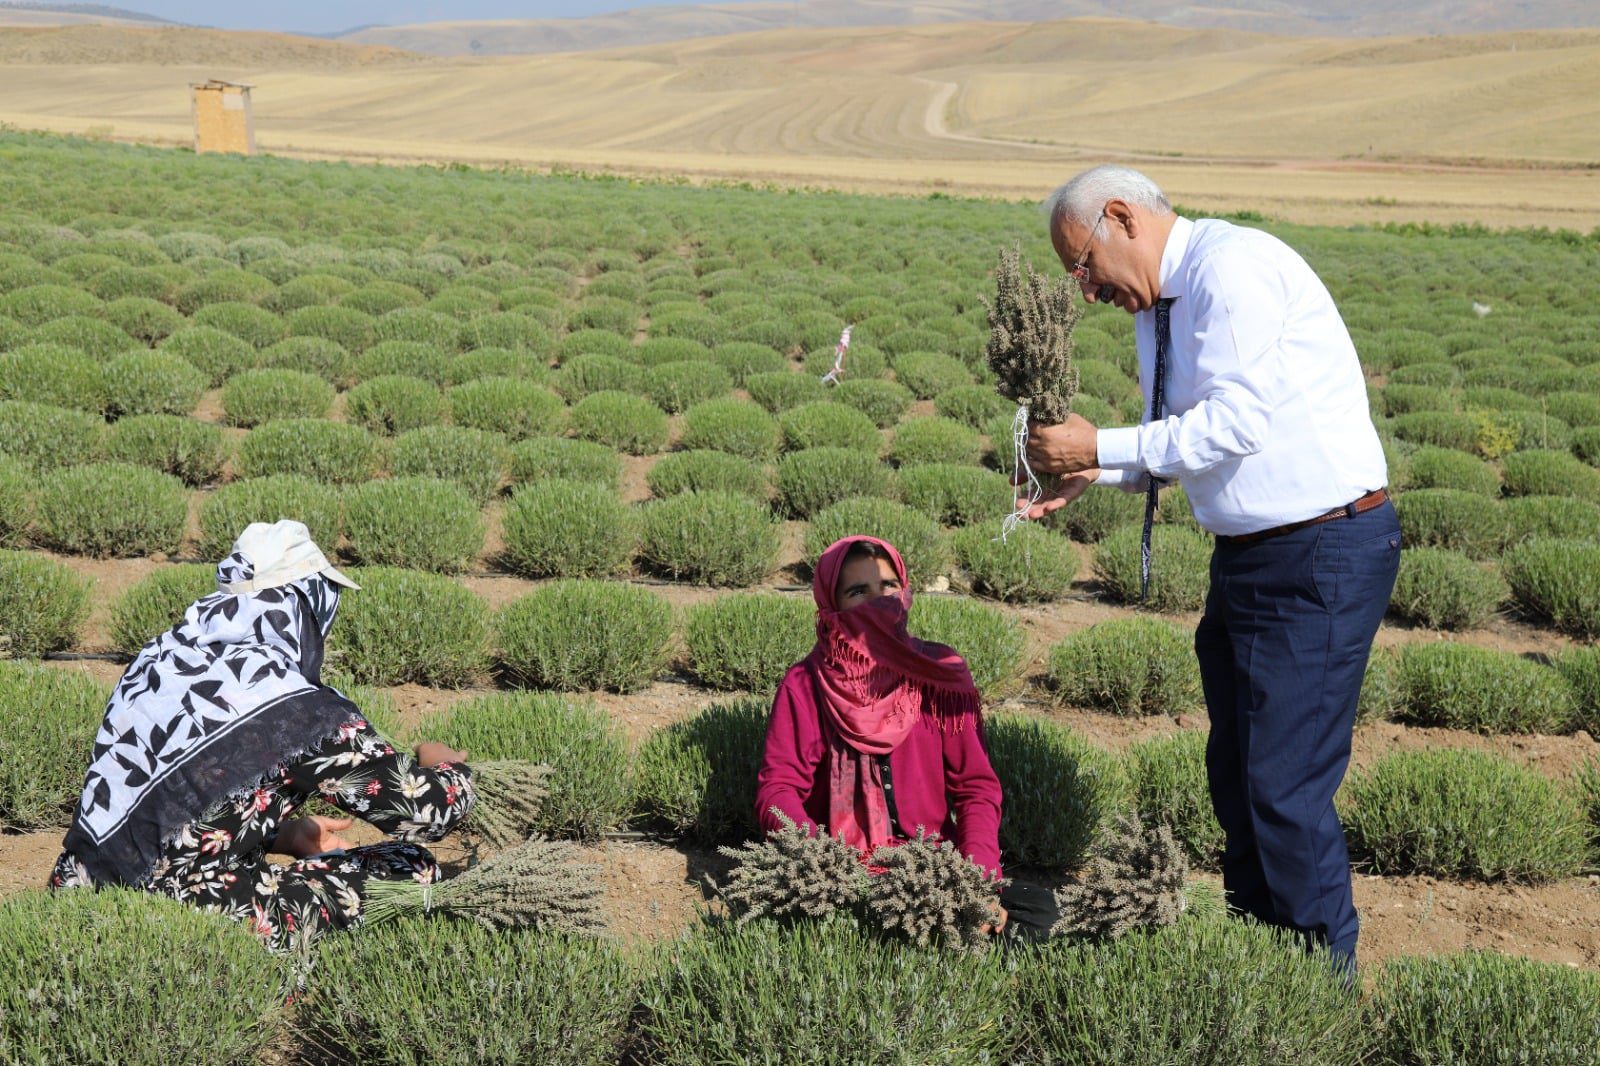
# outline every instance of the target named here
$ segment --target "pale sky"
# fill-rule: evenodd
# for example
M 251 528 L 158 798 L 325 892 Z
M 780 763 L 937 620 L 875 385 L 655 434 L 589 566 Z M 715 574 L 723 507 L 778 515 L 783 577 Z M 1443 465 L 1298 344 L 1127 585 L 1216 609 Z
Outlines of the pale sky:
M 253 3 L 194 0 L 101 0 L 108 4 L 175 21 L 221 28 L 331 33 L 370 23 L 399 24 L 430 21 L 523 18 L 580 17 L 624 9 L 686 2 L 682 0 L 455 0 L 261 0 Z

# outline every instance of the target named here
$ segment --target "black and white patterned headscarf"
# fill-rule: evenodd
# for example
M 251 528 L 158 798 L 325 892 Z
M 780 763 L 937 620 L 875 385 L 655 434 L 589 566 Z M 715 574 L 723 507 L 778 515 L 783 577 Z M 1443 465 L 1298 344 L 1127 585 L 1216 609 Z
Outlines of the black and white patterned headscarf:
M 338 608 L 339 588 L 318 573 L 287 584 L 246 594 L 214 593 L 192 603 L 177 626 L 149 642 L 126 670 L 111 697 L 97 737 L 75 819 L 64 846 L 82 862 L 96 883 L 138 885 L 146 881 L 165 843 L 219 802 L 261 783 L 280 763 L 316 747 L 358 710 L 339 693 L 320 684 L 324 644 Z M 254 577 L 252 560 L 236 552 L 217 566 L 219 588 Z

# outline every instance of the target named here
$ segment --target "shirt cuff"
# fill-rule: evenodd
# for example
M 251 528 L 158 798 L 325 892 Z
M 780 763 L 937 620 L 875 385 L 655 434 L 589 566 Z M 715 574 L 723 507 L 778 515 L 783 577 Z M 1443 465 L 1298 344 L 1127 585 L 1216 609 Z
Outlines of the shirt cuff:
M 1126 470 L 1139 468 L 1139 427 L 1120 427 L 1098 430 L 1096 436 L 1098 466 L 1103 469 Z
M 1136 471 L 1123 469 L 1110 469 L 1102 467 L 1099 474 L 1094 483 L 1099 486 L 1116 487 L 1122 487 L 1138 478 L 1140 474 Z

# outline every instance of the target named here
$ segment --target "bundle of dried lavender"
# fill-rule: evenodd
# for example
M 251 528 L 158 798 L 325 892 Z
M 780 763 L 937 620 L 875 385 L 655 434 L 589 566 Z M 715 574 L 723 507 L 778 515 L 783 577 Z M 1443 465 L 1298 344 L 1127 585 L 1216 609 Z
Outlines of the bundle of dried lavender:
M 855 848 L 819 830 L 814 836 L 777 811 L 784 828 L 762 840 L 739 847 L 722 847 L 718 851 L 735 861 L 728 885 L 717 889 L 737 915 L 739 924 L 761 917 L 817 917 L 856 905 L 866 888 L 867 873 Z
M 1147 832 L 1136 819 L 1123 818 L 1094 852 L 1087 873 L 1080 883 L 1069 885 L 1055 893 L 1060 919 L 1050 932 L 1077 937 L 1114 939 L 1135 928 L 1168 925 L 1176 922 L 1185 909 L 1186 857 L 1165 824 Z
M 920 827 L 916 839 L 877 849 L 870 860 L 883 871 L 871 877 L 867 892 L 867 911 L 888 930 L 900 932 L 919 946 L 942 945 L 969 950 L 979 949 L 989 942 L 986 926 L 996 921 L 996 895 L 1005 882 L 991 880 L 982 868 L 960 853 L 952 842 L 932 840 Z

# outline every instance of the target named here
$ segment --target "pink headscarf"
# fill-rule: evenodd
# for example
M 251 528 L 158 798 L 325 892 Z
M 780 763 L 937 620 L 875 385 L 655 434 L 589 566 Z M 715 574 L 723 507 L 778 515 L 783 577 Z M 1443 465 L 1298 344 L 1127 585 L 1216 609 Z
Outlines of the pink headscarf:
M 813 576 L 813 594 L 817 607 L 817 642 L 805 663 L 822 697 L 822 711 L 830 727 L 830 832 L 868 854 L 877 847 L 895 840 L 877 759 L 898 747 L 925 712 L 937 715 L 941 728 L 958 728 L 966 715 L 979 712 L 980 698 L 966 662 L 949 647 L 919 640 L 906 631 L 912 598 L 903 561 L 893 545 L 873 537 L 857 536 L 837 540 L 820 557 Z M 884 549 L 902 586 L 898 594 L 874 599 L 851 610 L 838 610 L 834 591 L 851 546 L 864 541 Z

